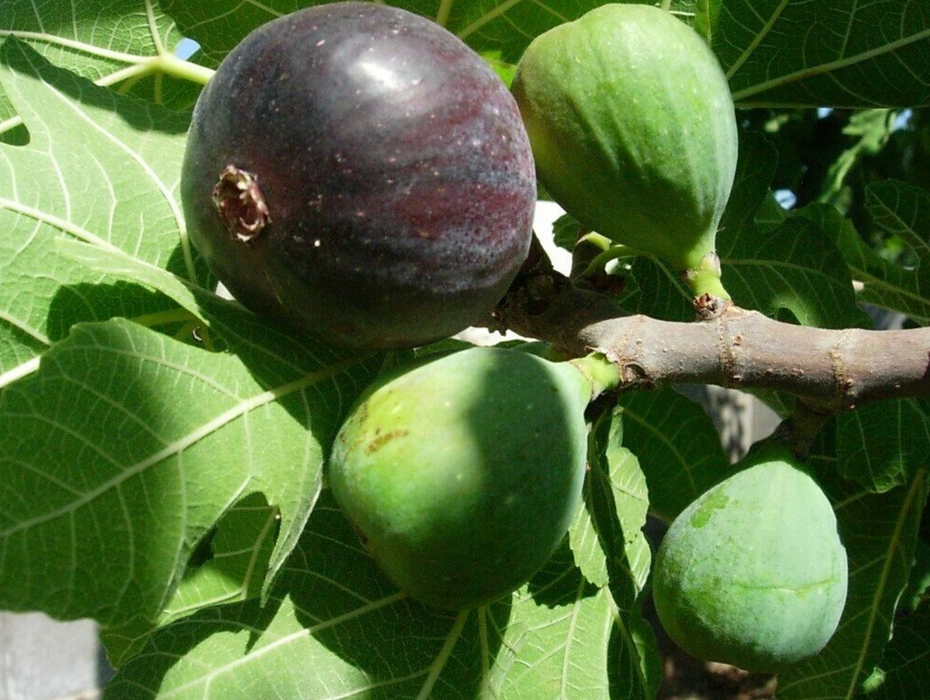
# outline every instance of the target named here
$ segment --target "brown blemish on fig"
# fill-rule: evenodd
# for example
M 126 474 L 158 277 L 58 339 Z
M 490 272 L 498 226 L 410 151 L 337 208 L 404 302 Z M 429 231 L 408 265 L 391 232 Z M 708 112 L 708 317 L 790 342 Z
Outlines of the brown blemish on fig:
M 226 225 L 227 230 L 244 243 L 248 243 L 258 236 L 264 227 L 271 222 L 270 212 L 259 185 L 257 175 L 241 169 L 229 164 L 221 173 L 212 193 L 213 203 Z
M 409 431 L 405 430 L 394 430 L 375 437 L 366 448 L 366 453 L 371 454 L 382 448 L 385 445 L 392 440 L 399 437 L 403 437 L 409 434 Z

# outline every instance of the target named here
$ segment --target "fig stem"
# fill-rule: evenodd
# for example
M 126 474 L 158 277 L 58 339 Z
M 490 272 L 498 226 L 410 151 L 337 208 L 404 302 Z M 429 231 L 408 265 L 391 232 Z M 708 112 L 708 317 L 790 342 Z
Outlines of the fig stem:
M 216 71 L 178 58 L 171 54 L 162 54 L 134 62 L 124 68 L 104 76 L 94 81 L 96 85 L 107 87 L 126 81 L 117 94 L 124 94 L 141 79 L 147 76 L 160 74 L 174 77 L 205 85 Z M 22 117 L 17 115 L 0 123 L 0 135 L 23 124 Z
M 94 83 L 101 86 L 111 86 L 126 81 L 133 84 L 142 78 L 151 75 L 166 75 L 199 84 L 205 85 L 216 71 L 179 58 L 172 54 L 159 54 L 128 66 L 105 76 Z
M 181 327 L 174 336 L 174 339 L 178 341 L 184 341 L 193 333 L 199 324 L 198 320 L 191 320 Z
M 696 267 L 685 269 L 682 274 L 683 279 L 687 283 L 695 298 L 707 296 L 727 301 L 732 300 L 721 282 L 721 268 L 719 258 L 715 251 L 710 251 L 702 256 Z
M 164 54 L 152 59 L 157 71 L 170 76 L 204 85 L 211 79 L 215 72 L 214 70 L 179 58 L 172 54 Z
M 199 322 L 196 316 L 186 309 L 179 308 L 142 315 L 131 318 L 130 320 L 139 325 L 149 328 L 180 322 Z
M 781 441 L 789 446 L 795 457 L 802 460 L 806 458 L 814 442 L 824 426 L 834 414 L 832 411 L 811 406 L 799 399 L 796 404 L 791 416 L 780 424 L 773 438 Z
M 16 116 L 9 119 L 0 122 L 0 134 L 2 134 L 22 124 L 23 124 L 22 117 Z
M 730 300 L 731 298 L 722 284 L 720 276 L 710 271 L 692 271 L 686 271 L 687 282 L 695 298 L 705 295 L 721 298 L 725 300 Z
M 585 377 L 591 385 L 592 391 L 589 403 L 605 392 L 618 388 L 622 382 L 622 378 L 619 367 L 608 359 L 606 355 L 595 352 L 584 357 L 575 359 L 570 361 Z
M 602 269 L 606 264 L 612 260 L 625 257 L 634 257 L 641 256 L 642 253 L 630 247 L 622 245 L 615 245 L 602 252 L 593 259 L 579 277 L 583 279 L 592 275 Z
M 612 240 L 601 234 L 594 232 L 588 232 L 578 238 L 576 245 L 587 244 L 595 247 L 602 251 L 607 251 L 615 244 Z

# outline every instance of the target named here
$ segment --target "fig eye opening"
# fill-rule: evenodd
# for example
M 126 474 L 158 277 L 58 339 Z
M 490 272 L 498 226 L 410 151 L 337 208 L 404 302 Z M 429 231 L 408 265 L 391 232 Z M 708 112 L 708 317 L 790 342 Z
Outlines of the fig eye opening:
M 213 203 L 226 225 L 228 232 L 242 242 L 248 243 L 255 239 L 271 221 L 270 212 L 258 183 L 258 176 L 229 164 L 220 174 L 219 179 L 212 191 Z

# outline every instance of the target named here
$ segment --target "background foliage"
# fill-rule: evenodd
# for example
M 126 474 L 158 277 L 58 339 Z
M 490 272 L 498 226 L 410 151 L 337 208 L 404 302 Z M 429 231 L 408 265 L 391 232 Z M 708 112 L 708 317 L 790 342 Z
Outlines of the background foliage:
M 199 73 L 171 59 L 184 36 L 200 43 L 193 62 L 211 68 L 253 27 L 314 2 L 135 0 L 5 0 L 0 6 L 0 491 L 0 608 L 97 619 L 118 674 L 105 696 L 175 698 L 621 698 L 654 697 L 661 672 L 655 642 L 641 615 L 651 555 L 641 531 L 648 510 L 670 519 L 702 491 L 732 473 L 709 420 L 697 406 L 670 389 L 621 397 L 618 407 L 593 416 L 585 506 L 558 555 L 511 599 L 460 616 L 436 613 L 408 600 L 383 579 L 332 502 L 322 476 L 326 450 L 343 413 L 380 368 L 403 357 L 339 351 L 285 335 L 214 294 L 214 283 L 188 240 L 178 196 L 179 168 Z M 680 0 L 669 9 L 703 35 L 721 60 L 739 110 L 742 155 L 734 194 L 718 238 L 726 285 L 738 304 L 795 323 L 825 327 L 870 326 L 862 305 L 899 312 L 908 326 L 927 325 L 930 310 L 930 4 L 907 1 Z M 779 698 L 921 697 L 930 684 L 926 499 L 930 428 L 926 401 L 906 400 L 867 407 L 832 420 L 816 451 L 815 470 L 835 507 L 850 560 L 850 596 L 838 633 L 822 654 L 779 678 Z M 506 80 L 531 38 L 602 3 L 591 0 L 411 0 L 394 4 L 434 18 L 490 60 Z M 689 294 L 660 261 L 640 258 L 619 261 L 622 307 L 669 320 L 691 320 Z M 770 395 L 764 398 L 784 414 L 791 397 Z

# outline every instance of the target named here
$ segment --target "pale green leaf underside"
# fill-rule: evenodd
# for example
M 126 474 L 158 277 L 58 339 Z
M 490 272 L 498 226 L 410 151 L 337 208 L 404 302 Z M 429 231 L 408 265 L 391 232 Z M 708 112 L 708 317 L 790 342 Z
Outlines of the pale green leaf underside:
M 163 76 L 132 77 L 149 60 L 163 53 L 173 53 L 182 37 L 174 22 L 160 11 L 156 0 L 61 0 L 53 2 L 37 2 L 33 0 L 5 0 L 0 5 L 0 39 L 16 37 L 27 43 L 53 64 L 90 80 L 114 85 L 128 79 L 139 80 L 132 93 L 165 104 L 185 104 L 191 101 L 191 86 L 182 81 Z M 12 127 L 18 111 L 0 89 L 0 133 Z
M 248 366 L 249 357 L 207 353 L 126 321 L 74 326 L 71 336 L 47 351 L 37 374 L 10 385 L 0 397 L 0 470 L 5 487 L 0 493 L 0 608 L 40 609 L 60 618 L 93 617 L 106 625 L 118 625 L 140 617 L 154 621 L 168 603 L 194 545 L 235 502 L 258 491 L 281 512 L 281 531 L 272 565 L 278 567 L 294 543 L 320 488 L 324 445 L 329 443 L 340 414 L 359 391 L 370 371 L 356 362 L 321 366 L 308 357 L 287 383 L 266 383 L 276 370 L 254 373 Z
M 570 530 L 570 542 L 576 563 L 588 581 L 602 587 L 614 579 L 612 591 L 624 591 L 623 600 L 617 600 L 618 605 L 628 611 L 643 588 L 649 573 L 651 554 L 642 529 L 645 524 L 649 503 L 645 477 L 634 454 L 622 445 L 623 427 L 620 417 L 606 412 L 594 425 L 589 435 L 588 470 L 585 483 L 584 504 Z
M 210 609 L 160 630 L 146 647 L 123 668 L 109 688 L 105 698 L 222 698 L 232 700 L 271 696 L 310 700 L 355 696 L 375 700 L 495 698 L 506 700 L 556 698 L 601 699 L 642 696 L 611 694 L 615 675 L 634 671 L 617 664 L 616 649 L 623 636 L 638 640 L 642 630 L 629 631 L 618 617 L 607 590 L 585 584 L 564 547 L 528 585 L 501 603 L 460 614 L 429 610 L 400 594 L 379 572 L 325 489 L 300 542 L 264 610 L 256 601 Z
M 612 643 L 620 661 L 612 676 L 611 697 L 634 698 L 654 698 L 661 677 L 659 654 L 651 628 L 640 616 L 641 595 L 650 571 L 651 551 L 642 529 L 646 521 L 649 502 L 644 475 L 634 454 L 623 446 L 623 424 L 620 412 L 616 409 L 603 413 L 594 423 L 589 434 L 588 463 L 584 494 L 584 506 L 569 531 L 569 540 L 574 559 L 586 580 L 599 586 L 608 585 L 616 615 L 623 625 Z
M 213 534 L 199 544 L 192 559 L 204 548 L 208 548 L 210 559 L 204 563 L 194 562 L 185 573 L 171 600 L 154 622 L 143 617 L 135 618 L 122 626 L 102 629 L 101 638 L 111 664 L 118 667 L 141 648 L 155 629 L 209 607 L 243 601 L 259 596 L 275 542 L 279 514 L 276 508 L 268 505 L 262 493 L 255 493 L 232 506 L 219 521 Z
M 114 314 L 136 316 L 166 308 L 165 299 L 80 268 L 57 252 L 54 240 L 65 237 L 124 252 L 146 262 L 194 277 L 194 255 L 187 241 L 181 210 L 176 196 L 187 118 L 138 100 L 123 98 L 51 65 L 23 43 L 8 38 L 0 50 L 0 82 L 29 127 L 31 140 L 27 147 L 0 145 L 0 328 L 0 387 L 4 386 L 52 342 L 64 337 L 73 322 L 105 319 Z

